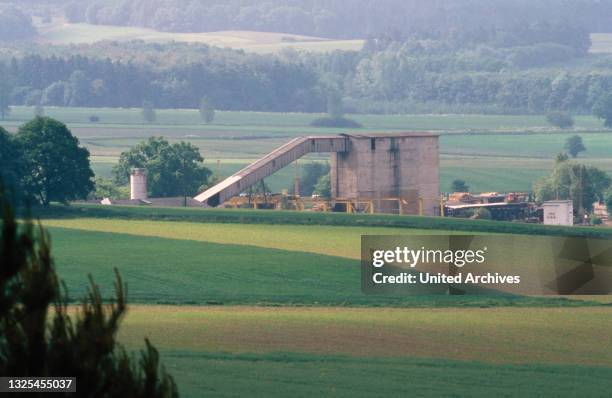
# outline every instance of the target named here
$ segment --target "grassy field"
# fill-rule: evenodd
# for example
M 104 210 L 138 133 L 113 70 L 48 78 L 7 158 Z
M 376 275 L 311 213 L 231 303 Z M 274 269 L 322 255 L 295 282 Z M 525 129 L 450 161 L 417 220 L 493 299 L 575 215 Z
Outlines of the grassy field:
M 183 396 L 194 397 L 209 394 L 216 396 L 272 396 L 282 390 L 284 395 L 311 396 L 315 392 L 324 396 L 497 396 L 533 396 L 554 397 L 577 396 L 606 396 L 612 386 L 612 342 L 609 335 L 601 332 L 611 328 L 611 308 L 552 309 L 532 308 L 466 309 L 435 309 L 426 311 L 410 309 L 285 308 L 231 307 L 224 308 L 134 306 L 128 315 L 120 340 L 132 348 L 142 347 L 142 335 L 147 335 L 161 351 L 165 364 L 176 378 Z
M 323 38 L 281 33 L 245 31 L 226 31 L 199 33 L 179 33 L 163 32 L 145 28 L 96 25 L 82 23 L 74 24 L 57 22 L 38 26 L 39 42 L 59 45 L 82 44 L 89 44 L 101 41 L 115 41 L 120 42 L 138 40 L 155 43 L 179 42 L 207 44 L 213 46 L 263 53 L 274 53 L 286 48 L 305 51 L 324 52 L 338 50 L 350 50 L 359 51 L 363 46 L 364 40 L 332 40 Z
M 130 302 L 145 304 L 223 304 L 280 305 L 400 306 L 404 307 L 467 306 L 471 307 L 508 306 L 573 306 L 596 305 L 590 301 L 571 301 L 563 299 L 508 296 L 431 296 L 424 288 L 416 287 L 413 296 L 366 296 L 361 291 L 360 262 L 354 259 L 292 250 L 282 250 L 259 247 L 246 244 L 222 244 L 200 241 L 162 238 L 136 235 L 50 227 L 57 268 L 60 276 L 65 282 L 72 298 L 76 301 L 85 295 L 88 275 L 92 275 L 101 286 L 105 297 L 112 297 L 113 268 L 117 268 L 128 284 Z M 284 227 L 274 227 L 280 235 L 284 233 Z M 100 250 L 102 241 L 104 249 Z
M 160 341 L 162 349 L 204 352 L 222 352 L 232 354 L 279 352 L 374 357 L 442 358 L 504 364 L 546 363 L 603 366 L 612 367 L 612 335 L 600 333 L 612 327 L 612 308 L 604 307 L 565 309 L 559 308 L 437 308 L 428 310 L 391 308 L 318 308 L 198 307 L 134 306 L 126 321 L 126 331 L 119 337 L 124 343 L 134 346 L 140 343 L 144 330 L 153 341 Z M 206 332 L 206 339 L 199 338 L 198 333 Z M 566 341 L 573 341 L 571 345 L 563 346 Z M 168 342 L 167 335 L 173 335 L 172 340 Z
M 404 234 L 449 233 L 438 228 L 425 231 L 417 229 L 368 226 L 296 225 L 283 224 L 283 220 L 274 220 L 277 212 L 235 212 L 240 216 L 259 214 L 260 220 L 279 221 L 275 226 L 256 224 L 224 223 L 177 221 L 132 220 L 88 218 L 46 219 L 42 223 L 51 230 L 58 269 L 74 298 L 81 298 L 85 293 L 87 274 L 91 274 L 105 289 L 105 295 L 110 295 L 114 267 L 118 268 L 130 286 L 130 298 L 138 303 L 204 304 L 208 303 L 243 304 L 409 306 L 471 306 L 524 305 L 549 306 L 594 305 L 590 302 L 507 296 L 430 296 L 425 287 L 414 288 L 419 295 L 402 297 L 366 296 L 361 293 L 359 258 L 360 236 L 364 234 Z M 199 210 L 200 213 L 216 214 L 221 212 Z M 104 251 L 99 250 L 100 242 L 104 242 Z M 346 218 L 355 222 L 359 217 Z M 195 215 L 198 211 L 184 213 Z
M 570 135 L 578 133 L 582 135 L 588 151 L 580 155 L 586 162 L 612 172 L 612 162 L 607 155 L 612 149 L 612 134 L 604 130 L 600 121 L 589 116 L 577 116 L 575 131 L 559 131 L 548 126 L 544 116 L 534 115 L 510 116 L 488 115 L 353 115 L 365 127 L 358 131 L 371 133 L 410 130 L 436 132 L 442 135 L 440 142 L 441 164 L 441 191 L 449 191 L 452 180 L 459 178 L 465 179 L 474 191 L 524 191 L 532 189 L 533 181 L 547 173 L 551 166 L 554 155 L 563 149 L 564 142 Z M 156 124 L 144 124 L 139 109 L 45 108 L 46 115 L 65 121 L 92 154 L 92 166 L 97 176 L 108 178 L 119 154 L 150 136 L 162 135 L 173 141 L 186 140 L 198 146 L 209 167 L 216 169 L 216 161 L 220 161 L 221 176 L 228 176 L 296 136 L 312 134 L 338 134 L 345 130 L 313 128 L 309 126 L 310 120 L 321 115 L 292 113 L 218 112 L 214 124 L 201 124 L 199 113 L 195 110 L 158 110 Z M 13 132 L 21 124 L 32 117 L 34 109 L 26 107 L 14 107 L 9 118 L 2 124 Z M 267 182 L 274 191 L 279 191 L 292 185 L 294 172 L 291 168 L 287 168 L 268 178 Z M 91 123 L 87 120 L 92 113 L 100 117 L 100 123 Z M 314 156 L 302 161 L 325 160 L 327 156 Z M 505 172 L 511 165 L 513 173 Z
M 240 355 L 216 354 L 203 354 L 171 351 L 162 353 L 164 360 L 179 383 L 179 392 L 186 397 L 198 397 L 205 395 L 219 397 L 272 397 L 280 394 L 295 397 L 329 396 L 338 397 L 406 396 L 417 397 L 515 397 L 535 396 L 542 397 L 607 397 L 610 390 L 610 368 L 569 365 L 495 365 L 462 361 L 453 361 L 441 359 L 429 360 L 406 358 L 397 359 L 353 357 L 333 357 L 298 354 Z
M 313 226 L 372 227 L 401 228 L 406 230 L 455 231 L 470 233 L 494 233 L 563 236 L 587 236 L 607 239 L 612 237 L 612 228 L 574 226 L 570 227 L 482 220 L 473 220 L 445 217 L 425 217 L 404 215 L 400 216 L 381 214 L 353 214 L 326 212 L 310 212 L 228 209 L 172 208 L 166 207 L 160 208 L 145 206 L 122 206 L 80 205 L 64 206 L 58 205 L 47 208 L 35 208 L 35 215 L 45 220 L 60 219 L 64 221 L 73 219 L 93 218 L 97 220 L 112 218 L 118 220 L 177 221 L 183 222 L 245 224 L 252 225 L 260 224 L 268 225 L 304 225 Z M 95 221 L 89 221 L 90 225 L 95 225 Z
M 326 129 L 309 127 L 309 122 L 322 115 L 316 114 L 294 113 L 216 111 L 214 123 L 208 125 L 202 123 L 198 111 L 194 109 L 175 109 L 157 110 L 157 121 L 153 124 L 148 124 L 143 121 L 140 109 L 45 107 L 45 114 L 77 127 L 83 125 L 91 127 L 120 128 L 125 127 L 146 129 L 172 129 L 183 128 L 187 130 L 199 130 L 203 133 L 213 131 L 256 132 L 261 131 L 294 133 L 329 131 L 338 131 L 338 129 Z M 443 115 L 350 115 L 365 126 L 360 131 L 390 130 L 447 131 L 452 132 L 463 131 L 522 131 L 526 130 L 537 131 L 553 131 L 543 115 Z M 34 114 L 34 107 L 11 107 L 11 113 L 5 121 L 10 125 L 31 119 Z M 575 116 L 576 130 L 603 130 L 603 125 L 601 121 L 591 116 Z M 101 120 L 97 123 L 90 123 L 88 117 L 96 114 Z M 290 128 L 300 129 L 295 131 Z
M 263 224 L 251 224 L 246 227 L 242 224 L 222 223 L 207 223 L 166 221 L 78 218 L 76 219 L 50 219 L 44 221 L 45 226 L 66 228 L 102 232 L 118 233 L 142 236 L 237 245 L 242 245 L 319 254 L 356 259 L 360 259 L 360 243 L 361 235 L 390 235 L 436 233 L 452 233 L 448 231 L 442 231 L 378 227 L 305 225 L 284 225 L 273 228 Z
M 605 396 L 612 387 L 612 339 L 608 331 L 612 325 L 612 308 L 607 301 L 596 302 L 553 298 L 494 296 L 366 296 L 361 293 L 359 262 L 356 258 L 360 234 L 446 233 L 439 228 L 470 225 L 484 230 L 494 226 L 522 227 L 518 225 L 449 220 L 412 217 L 360 216 L 251 211 L 233 211 L 75 206 L 68 209 L 54 207 L 48 212 L 61 218 L 43 218 L 43 224 L 50 230 L 56 267 L 72 298 L 83 297 L 89 273 L 100 286 L 105 297 L 110 297 L 114 267 L 118 268 L 127 284 L 131 306 L 118 338 L 131 350 L 141 349 L 145 335 L 156 345 L 169 372 L 176 378 L 182 397 L 241 396 L 265 397 L 279 394 L 305 398 L 315 393 L 325 396 L 365 397 L 375 395 L 410 396 Z M 413 227 L 426 220 L 436 229 L 420 230 Z M 384 227 L 394 220 L 411 221 L 402 227 Z

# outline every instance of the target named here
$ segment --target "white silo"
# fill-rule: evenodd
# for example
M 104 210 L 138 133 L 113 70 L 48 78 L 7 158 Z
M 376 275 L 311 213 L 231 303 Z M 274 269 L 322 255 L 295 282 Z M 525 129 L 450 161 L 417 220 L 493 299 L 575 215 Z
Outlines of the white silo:
M 130 199 L 135 200 L 147 200 L 147 180 L 146 176 L 145 169 L 139 168 L 135 168 L 131 170 L 130 179 Z

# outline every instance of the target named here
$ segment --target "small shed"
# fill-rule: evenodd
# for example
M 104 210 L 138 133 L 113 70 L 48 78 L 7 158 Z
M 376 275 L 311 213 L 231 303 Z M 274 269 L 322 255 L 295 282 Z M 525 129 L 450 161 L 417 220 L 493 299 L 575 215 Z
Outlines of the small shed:
M 546 225 L 573 225 L 573 204 L 571 200 L 555 200 L 551 201 L 543 202 L 543 223 Z

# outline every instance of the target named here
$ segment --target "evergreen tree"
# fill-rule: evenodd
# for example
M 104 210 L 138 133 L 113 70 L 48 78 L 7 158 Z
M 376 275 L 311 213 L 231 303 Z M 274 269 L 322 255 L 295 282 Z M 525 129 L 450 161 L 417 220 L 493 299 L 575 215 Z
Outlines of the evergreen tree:
M 68 308 L 69 299 L 56 274 L 47 232 L 40 225 L 37 229 L 28 218 L 20 224 L 0 187 L 1 232 L 0 238 L 0 376 L 57 377 L 76 377 L 78 397 L 92 397 L 174 398 L 179 396 L 173 378 L 166 373 L 159 360 L 159 354 L 149 340 L 145 339 L 145 348 L 140 354 L 140 358 L 134 358 L 115 340 L 127 307 L 125 287 L 117 271 L 115 285 L 116 297 L 110 304 L 104 305 L 99 288 L 90 277 L 89 291 L 75 315 Z M 47 396 L 34 393 L 33 396 Z

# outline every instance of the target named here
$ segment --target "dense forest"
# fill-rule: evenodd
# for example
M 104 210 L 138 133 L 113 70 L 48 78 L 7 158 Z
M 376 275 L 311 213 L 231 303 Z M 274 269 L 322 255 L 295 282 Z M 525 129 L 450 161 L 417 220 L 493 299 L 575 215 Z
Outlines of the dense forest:
M 235 110 L 324 112 L 329 93 L 339 93 L 348 112 L 390 113 L 423 112 L 530 113 L 559 110 L 589 114 L 596 102 L 612 88 L 612 56 L 588 54 L 591 32 L 612 28 L 612 1 L 567 0 L 515 1 L 487 0 L 443 1 L 389 0 L 382 2 L 370 0 L 273 0 L 257 3 L 240 0 L 129 0 L 82 1 L 50 0 L 26 0 L 0 9 L 0 17 L 25 26 L 23 38 L 32 34 L 27 13 L 39 19 L 60 12 L 73 22 L 145 26 L 166 30 L 189 31 L 232 29 L 273 30 L 333 37 L 367 37 L 363 50 L 325 53 L 306 53 L 286 50 L 274 55 L 264 55 L 187 43 L 104 42 L 74 46 L 48 46 L 31 43 L 5 44 L 0 55 L 0 106 L 27 105 L 137 107 L 146 101 L 159 108 L 197 108 L 202 98 L 206 96 L 217 110 Z M 323 23 L 320 15 L 326 15 L 329 23 Z
M 503 50 L 486 47 L 457 50 L 443 46 L 426 47 L 417 42 L 404 42 L 377 49 L 375 43 L 360 52 L 336 52 L 328 54 L 312 54 L 287 51 L 275 56 L 186 44 L 104 43 L 79 47 L 82 55 L 67 55 L 73 48 L 52 53 L 7 58 L 0 65 L 2 80 L 0 87 L 10 104 L 72 106 L 138 107 L 146 100 L 161 108 L 198 108 L 202 96 L 207 96 L 218 110 L 240 110 L 317 112 L 325 110 L 328 93 L 333 90 L 342 94 L 348 112 L 426 112 L 539 113 L 551 110 L 565 110 L 577 113 L 589 113 L 597 99 L 612 88 L 612 58 L 608 56 L 592 58 L 578 56 L 568 47 L 552 43 Z M 574 61 L 578 66 L 568 69 L 558 67 L 560 62 Z

